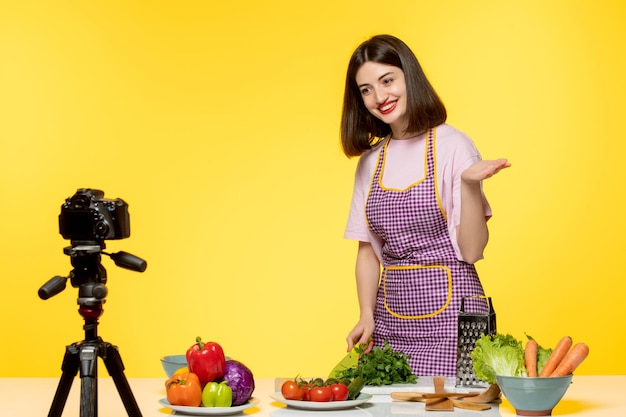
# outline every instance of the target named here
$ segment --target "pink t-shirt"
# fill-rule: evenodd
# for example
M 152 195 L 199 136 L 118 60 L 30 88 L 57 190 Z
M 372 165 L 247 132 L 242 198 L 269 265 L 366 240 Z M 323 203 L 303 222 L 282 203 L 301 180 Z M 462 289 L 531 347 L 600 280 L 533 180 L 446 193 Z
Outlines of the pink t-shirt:
M 463 133 L 445 123 L 436 128 L 435 136 L 436 170 L 439 198 L 446 215 L 450 237 L 458 259 L 463 260 L 456 240 L 456 228 L 459 224 L 461 203 L 460 193 L 462 172 L 474 163 L 480 160 L 481 156 L 470 138 Z M 398 140 L 391 139 L 386 151 L 381 183 L 387 188 L 405 189 L 424 178 L 426 159 L 426 134 L 414 138 Z M 350 211 L 344 237 L 350 239 L 367 242 L 371 242 L 380 261 L 381 257 L 382 239 L 368 230 L 365 213 L 365 205 L 374 171 L 377 165 L 381 144 L 361 155 L 356 171 L 353 194 Z M 483 205 L 486 218 L 491 217 L 491 209 L 483 193 Z

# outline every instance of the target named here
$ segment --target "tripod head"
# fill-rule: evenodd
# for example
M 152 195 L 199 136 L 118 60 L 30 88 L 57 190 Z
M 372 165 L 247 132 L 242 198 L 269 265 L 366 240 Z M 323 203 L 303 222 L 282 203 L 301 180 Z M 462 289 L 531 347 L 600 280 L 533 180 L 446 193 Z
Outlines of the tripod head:
M 104 243 L 87 242 L 63 248 L 64 253 L 71 257 L 71 263 L 74 268 L 67 277 L 55 276 L 43 285 L 38 292 L 39 297 L 44 300 L 48 299 L 66 289 L 67 280 L 70 279 L 72 287 L 79 289 L 78 304 L 89 306 L 103 303 L 108 292 L 106 287 L 107 277 L 106 269 L 101 263 L 101 254 L 107 255 L 113 260 L 117 266 L 138 272 L 144 272 L 147 267 L 147 262 L 139 257 L 123 251 L 111 254 L 103 251 L 105 247 Z
M 78 304 L 82 307 L 99 306 L 104 303 L 108 291 L 106 287 L 107 277 L 106 271 L 101 262 L 101 254 L 109 256 L 117 266 L 138 272 L 144 272 L 147 267 L 146 261 L 134 255 L 123 251 L 112 253 L 104 252 L 106 239 L 122 239 L 130 236 L 130 224 L 127 204 L 121 199 L 109 200 L 104 198 L 104 191 L 80 188 L 74 196 L 67 198 L 61 209 L 59 220 L 60 233 L 67 239 L 71 239 L 71 246 L 64 248 L 64 253 L 70 257 L 73 269 L 67 277 L 55 276 L 43 285 L 38 292 L 39 297 L 44 300 L 48 299 L 64 290 L 69 278 L 73 287 L 79 289 Z

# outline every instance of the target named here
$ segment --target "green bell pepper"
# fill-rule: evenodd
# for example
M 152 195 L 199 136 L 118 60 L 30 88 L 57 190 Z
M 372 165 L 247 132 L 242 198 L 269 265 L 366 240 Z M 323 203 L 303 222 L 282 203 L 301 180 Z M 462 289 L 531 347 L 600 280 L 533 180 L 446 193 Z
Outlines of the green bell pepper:
M 202 393 L 202 402 L 205 407 L 230 407 L 232 404 L 232 388 L 228 385 L 227 381 L 222 381 L 221 383 L 213 382 L 206 383 Z

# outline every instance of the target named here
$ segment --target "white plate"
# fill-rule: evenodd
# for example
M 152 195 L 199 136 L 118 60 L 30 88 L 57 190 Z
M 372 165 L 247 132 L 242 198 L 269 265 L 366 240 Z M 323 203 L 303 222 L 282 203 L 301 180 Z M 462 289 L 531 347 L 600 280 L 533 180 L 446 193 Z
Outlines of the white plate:
M 259 399 L 255 398 L 251 398 L 248 402 L 240 406 L 224 407 L 200 407 L 182 406 L 172 405 L 164 398 L 159 400 L 160 405 L 175 411 L 179 414 L 198 416 L 211 416 L 230 415 L 239 413 L 258 404 Z
M 274 393 L 269 396 L 276 401 L 298 409 L 309 410 L 338 410 L 352 408 L 362 404 L 368 401 L 372 398 L 372 395 L 361 392 L 355 400 L 336 401 L 324 402 L 289 400 L 285 399 L 279 391 Z
M 371 407 L 361 405 L 361 406 L 349 409 L 333 410 L 309 411 L 295 408 L 288 406 L 276 407 L 272 407 L 268 415 L 270 417 L 308 417 L 312 415 L 317 415 L 325 417 L 375 417 L 370 411 Z M 397 416 L 394 414 L 377 414 L 376 417 L 380 416 L 411 417 L 418 417 L 416 416 Z M 248 417 L 253 417 L 251 413 Z

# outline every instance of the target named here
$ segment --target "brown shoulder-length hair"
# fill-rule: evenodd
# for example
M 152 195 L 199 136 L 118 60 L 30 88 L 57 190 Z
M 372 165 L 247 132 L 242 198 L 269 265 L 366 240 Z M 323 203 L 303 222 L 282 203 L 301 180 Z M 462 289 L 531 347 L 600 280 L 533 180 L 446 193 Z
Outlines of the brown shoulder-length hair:
M 403 41 L 391 35 L 377 35 L 362 43 L 354 52 L 349 62 L 346 78 L 341 124 L 341 140 L 344 153 L 349 157 L 358 156 L 370 148 L 380 139 L 392 132 L 390 126 L 371 114 L 364 105 L 360 90 L 356 82 L 356 73 L 365 62 L 374 62 L 399 67 L 403 72 L 405 77 L 407 96 L 408 132 L 422 133 L 446 121 L 447 115 L 445 107 L 424 73 L 415 55 Z

